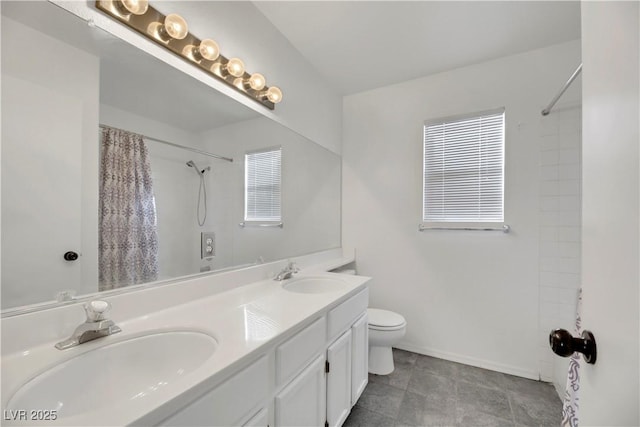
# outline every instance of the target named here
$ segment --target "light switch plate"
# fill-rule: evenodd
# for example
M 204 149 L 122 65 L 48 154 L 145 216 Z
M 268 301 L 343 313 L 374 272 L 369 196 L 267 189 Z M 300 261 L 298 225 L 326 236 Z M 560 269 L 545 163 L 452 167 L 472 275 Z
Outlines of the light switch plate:
M 215 232 L 201 232 L 201 259 L 211 258 L 215 256 Z

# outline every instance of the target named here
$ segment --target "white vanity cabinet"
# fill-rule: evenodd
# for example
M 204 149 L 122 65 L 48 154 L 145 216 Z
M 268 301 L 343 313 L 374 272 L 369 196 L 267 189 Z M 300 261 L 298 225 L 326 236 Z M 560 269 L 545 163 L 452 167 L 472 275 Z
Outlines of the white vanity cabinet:
M 325 400 L 326 395 L 325 359 L 323 354 L 317 358 L 297 376 L 281 391 L 275 396 L 275 426 L 320 426 L 324 425 L 326 418 Z
M 163 426 L 236 426 L 245 424 L 245 420 L 253 416 L 247 425 L 259 425 L 266 426 L 267 424 L 255 424 L 258 420 L 253 421 L 263 408 L 270 392 L 269 381 L 269 357 L 263 356 L 256 361 L 242 369 L 216 387 L 159 424 Z
M 365 289 L 333 308 L 323 317 L 317 320 L 281 345 L 276 349 L 277 386 L 282 388 L 275 396 L 275 427 L 296 426 L 323 426 L 337 427 L 343 424 L 367 383 L 367 366 L 368 352 L 366 310 L 369 292 Z M 302 361 L 314 360 L 309 364 L 302 366 Z
M 368 382 L 368 319 L 365 311 L 351 328 L 352 342 L 352 361 L 351 376 L 352 380 L 351 389 L 351 406 L 355 404 L 363 392 Z
M 341 426 L 346 419 L 350 412 L 351 406 L 352 388 L 352 330 L 348 330 L 327 348 L 327 422 L 330 427 L 334 427 Z
M 269 415 L 268 408 L 263 408 L 255 415 L 248 421 L 243 424 L 242 427 L 264 427 L 269 425 Z
M 318 316 L 301 329 L 263 349 L 263 355 L 160 424 L 164 426 L 270 426 L 274 427 L 297 426 L 338 427 L 343 424 L 367 383 L 367 367 L 368 353 L 366 309 L 368 302 L 368 290 L 366 288 Z

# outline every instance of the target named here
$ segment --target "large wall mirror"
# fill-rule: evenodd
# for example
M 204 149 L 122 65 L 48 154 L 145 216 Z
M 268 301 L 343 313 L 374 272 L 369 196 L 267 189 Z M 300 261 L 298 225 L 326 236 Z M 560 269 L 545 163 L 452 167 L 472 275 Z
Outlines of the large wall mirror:
M 16 313 L 16 309 L 111 289 L 133 289 L 131 285 L 162 282 L 316 252 L 340 246 L 340 157 L 185 74 L 47 2 L 2 1 L 2 13 L 2 169 L 2 249 L 2 314 Z M 266 194 L 280 196 L 280 221 L 245 221 L 246 199 L 254 196 L 263 201 Z M 247 191 L 245 157 L 264 151 L 279 150 L 279 163 L 269 163 L 279 173 L 269 172 L 263 183 L 259 169 Z M 128 258 L 104 252 L 118 245 L 129 245 L 144 254 L 127 267 Z M 124 209 L 122 205 L 132 194 L 147 198 Z M 114 180 L 130 185 L 124 193 L 111 191 Z M 110 144 L 132 154 L 128 157 L 108 151 Z M 135 241 L 138 235 L 145 235 L 147 240 Z M 116 165 L 120 172 L 107 169 Z M 119 204 L 118 213 L 111 203 Z

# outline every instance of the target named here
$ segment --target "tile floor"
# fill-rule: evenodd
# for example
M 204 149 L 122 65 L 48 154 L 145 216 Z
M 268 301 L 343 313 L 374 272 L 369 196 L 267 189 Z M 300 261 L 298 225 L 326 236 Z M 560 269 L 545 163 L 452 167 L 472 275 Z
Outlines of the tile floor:
M 345 422 L 344 427 L 450 426 L 518 426 L 560 426 L 562 404 L 553 386 L 548 384 L 400 350 L 394 349 L 395 371 L 386 377 L 369 374 L 369 383 L 358 402 Z

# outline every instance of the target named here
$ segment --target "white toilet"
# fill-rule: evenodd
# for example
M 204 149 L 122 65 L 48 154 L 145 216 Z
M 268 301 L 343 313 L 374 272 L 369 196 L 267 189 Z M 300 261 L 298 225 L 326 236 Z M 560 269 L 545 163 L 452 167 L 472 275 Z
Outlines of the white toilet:
M 403 316 L 394 312 L 386 310 L 371 308 L 367 308 L 368 320 L 369 344 L 369 373 L 380 375 L 387 375 L 393 372 L 394 366 L 392 351 L 392 346 L 400 340 L 405 335 L 406 329 L 406 322 Z
M 397 343 L 405 334 L 406 330 L 406 322 L 403 316 L 394 312 L 386 310 L 371 308 L 367 308 L 368 322 L 368 337 L 369 347 L 368 370 L 369 373 L 380 375 L 387 375 L 393 372 L 394 368 L 392 349 L 393 344 Z M 342 274 L 352 275 L 356 274 L 355 270 L 351 269 L 335 271 Z

